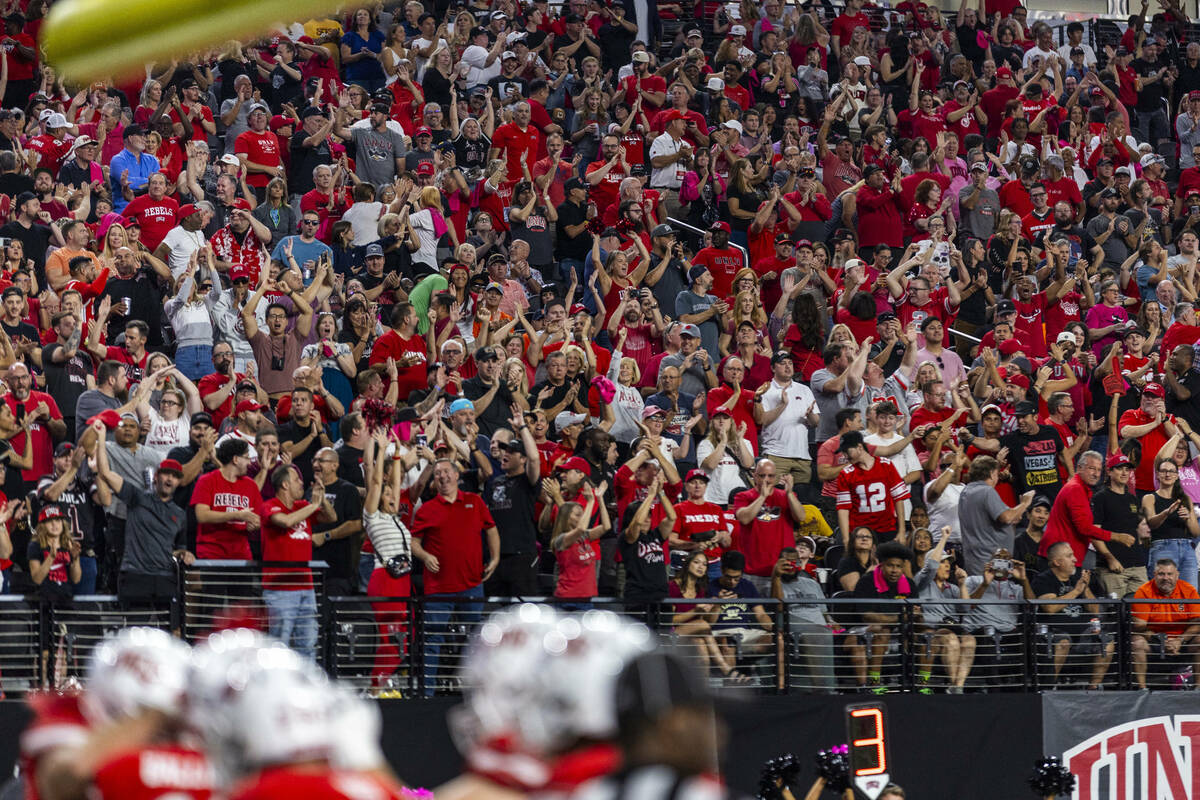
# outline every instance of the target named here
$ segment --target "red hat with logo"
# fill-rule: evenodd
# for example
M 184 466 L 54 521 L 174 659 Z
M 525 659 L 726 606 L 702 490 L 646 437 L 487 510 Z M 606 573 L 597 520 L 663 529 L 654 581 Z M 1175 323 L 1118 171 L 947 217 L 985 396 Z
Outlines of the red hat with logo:
M 415 171 L 418 176 L 434 176 L 436 169 L 431 161 L 422 161 L 417 167 Z
M 180 462 L 174 459 L 169 458 L 164 460 L 159 464 L 158 469 L 159 472 L 164 471 L 178 473 L 181 477 L 183 473 L 183 468 Z
M 706 482 L 710 482 L 710 476 L 702 470 L 698 468 L 694 468 L 689 470 L 685 478 L 685 482 L 689 482 L 694 479 L 700 479 Z
M 1143 390 L 1143 395 L 1146 395 L 1159 398 L 1165 398 L 1165 389 L 1161 384 L 1154 382 L 1145 383 Z
M 232 266 L 229 273 L 230 282 L 236 282 L 239 280 L 249 280 L 251 276 L 250 268 L 247 265 L 238 263 Z
M 193 204 L 185 204 L 178 209 L 177 215 L 177 219 L 182 220 L 193 214 L 198 213 L 199 209 Z
M 1021 345 L 1019 341 L 1015 339 L 1008 339 L 998 345 L 997 348 L 1000 354 L 1009 356 L 1013 355 L 1021 350 Z
M 253 399 L 247 399 L 238 403 L 235 409 L 235 416 L 246 411 L 258 411 L 264 408 L 264 406 Z
M 46 505 L 39 513 L 38 518 L 39 523 L 52 519 L 65 519 L 66 516 L 62 508 L 56 504 Z
M 578 456 L 573 456 L 556 465 L 555 469 L 564 471 L 573 469 L 578 470 L 591 477 L 591 468 L 587 461 Z
M 1109 456 L 1106 463 L 1106 468 L 1110 470 L 1119 467 L 1132 467 L 1132 464 L 1128 457 L 1123 453 L 1119 451 Z
M 86 424 L 90 426 L 97 421 L 101 421 L 108 429 L 116 429 L 120 423 L 121 416 L 116 410 L 108 409 L 97 414 L 87 420 Z

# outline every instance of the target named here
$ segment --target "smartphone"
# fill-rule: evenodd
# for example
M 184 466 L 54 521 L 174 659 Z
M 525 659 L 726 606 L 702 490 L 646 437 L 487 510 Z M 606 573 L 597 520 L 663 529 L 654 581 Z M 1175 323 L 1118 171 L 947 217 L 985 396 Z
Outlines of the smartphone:
M 415 442 L 418 447 L 428 447 L 428 442 L 427 435 L 423 433 L 415 435 Z

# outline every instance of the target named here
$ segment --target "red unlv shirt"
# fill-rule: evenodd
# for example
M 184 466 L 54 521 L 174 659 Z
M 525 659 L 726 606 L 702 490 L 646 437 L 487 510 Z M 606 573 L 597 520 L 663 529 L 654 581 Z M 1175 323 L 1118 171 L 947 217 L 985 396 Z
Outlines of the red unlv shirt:
M 193 506 L 204 504 L 214 511 L 220 512 L 253 510 L 257 512 L 262 504 L 262 498 L 257 484 L 250 478 L 244 476 L 232 482 L 225 479 L 218 469 L 200 477 L 196 483 L 191 502 Z M 238 520 L 218 523 L 198 523 L 197 534 L 197 557 L 203 559 L 251 559 L 247 522 Z

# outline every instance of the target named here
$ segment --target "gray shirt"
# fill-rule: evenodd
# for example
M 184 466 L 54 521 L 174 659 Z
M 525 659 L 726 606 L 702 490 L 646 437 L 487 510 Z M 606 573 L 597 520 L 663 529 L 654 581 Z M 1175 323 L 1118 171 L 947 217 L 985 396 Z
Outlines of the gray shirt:
M 355 127 L 351 130 L 356 148 L 355 171 L 359 178 L 376 186 L 394 181 L 397 174 L 396 160 L 405 156 L 406 150 L 403 137 L 385 126 L 384 130 L 378 131 L 368 127 Z
M 1014 630 L 1017 625 L 1020 606 L 1016 604 L 992 604 L 988 602 L 1024 600 L 1024 592 L 1022 584 L 1014 580 L 993 580 L 984 591 L 979 604 L 972 607 L 963 619 L 964 629 L 970 632 L 975 632 L 986 626 L 991 626 L 1001 633 Z M 967 577 L 966 588 L 969 594 L 974 593 L 983 582 L 984 578 L 980 574 Z
M 793 626 L 804 625 L 826 625 L 824 602 L 814 602 L 810 604 L 801 604 L 795 601 L 809 600 L 822 601 L 826 598 L 819 582 L 806 574 L 802 574 L 793 581 L 780 581 L 784 601 L 788 602 L 789 621 Z
M 242 103 L 233 122 L 227 127 L 224 136 L 224 153 L 233 154 L 237 137 L 241 133 L 249 130 L 248 119 L 249 107 L 255 103 L 252 99 Z M 220 106 L 220 116 L 222 117 L 232 109 L 236 103 L 237 99 L 227 99 Z
M 154 492 L 141 489 L 139 484 L 126 479 L 117 496 L 128 511 L 124 557 L 121 564 L 121 572 L 147 575 L 170 576 L 174 574 L 173 551 L 186 548 L 186 512 L 173 502 L 161 500 Z
M 660 363 L 660 372 L 663 367 L 673 366 L 680 369 L 681 377 L 680 391 L 687 394 L 694 395 L 704 394 L 709 389 L 705 377 L 706 368 L 702 367 L 697 359 L 693 359 L 691 366 L 684 370 L 682 365 L 685 358 L 681 352 L 663 357 Z M 711 350 L 709 364 L 715 367 Z
M 998 522 L 999 516 L 1009 509 L 994 488 L 983 481 L 975 481 L 965 487 L 960 498 L 959 511 L 964 562 L 963 567 L 969 574 L 982 575 L 985 566 L 998 548 L 1005 548 L 1011 552 L 1014 546 L 1015 532 L 1013 525 L 1003 525 Z
M 675 300 L 675 313 L 677 318 L 681 318 L 685 315 L 698 314 L 703 312 L 719 300 L 715 295 L 709 294 L 702 296 L 696 294 L 689 289 L 679 292 Z M 698 324 L 701 334 L 701 347 L 707 351 L 712 359 L 719 359 L 719 316 L 715 314 L 703 323 Z
M 836 413 L 847 406 L 856 406 L 863 410 L 864 393 L 861 387 L 858 392 L 850 392 L 849 387 L 849 380 L 841 391 L 833 393 L 823 391 L 824 386 L 838 377 L 825 367 L 814 373 L 809 383 L 815 398 L 820 414 L 820 421 L 817 428 L 816 439 L 821 442 L 837 435 Z
M 1124 236 L 1133 231 L 1134 227 L 1128 218 L 1120 213 L 1114 216 L 1116 223 L 1113 233 L 1104 242 L 1101 246 L 1104 253 L 1103 266 L 1119 269 L 1121 265 L 1129 255 L 1130 251 Z M 1110 220 L 1105 215 L 1101 214 L 1089 221 L 1086 227 L 1088 234 L 1095 238 L 1105 234 L 1108 230 Z M 1121 224 L 1123 220 L 1127 226 L 1126 231 L 1121 232 Z
M 163 457 L 155 450 L 139 445 L 132 451 L 122 447 L 113 441 L 107 441 L 106 447 L 111 469 L 125 480 L 125 485 L 134 487 L 140 491 L 147 485 L 147 470 L 155 471 Z M 119 495 L 115 495 L 106 512 L 120 519 L 128 519 L 128 508 Z
M 1002 206 L 998 194 L 995 190 L 986 187 L 980 190 L 973 209 L 968 209 L 961 204 L 963 200 L 971 196 L 975 186 L 971 183 L 961 188 L 959 192 L 959 199 L 961 216 L 960 223 L 960 228 L 967 231 L 973 236 L 986 242 L 993 235 L 997 219 Z
M 85 423 L 95 415 L 107 410 L 119 408 L 122 404 L 117 398 L 108 396 L 97 389 L 91 389 L 83 392 L 78 398 L 74 411 L 74 417 L 77 421 L 76 428 L 77 439 L 86 431 Z

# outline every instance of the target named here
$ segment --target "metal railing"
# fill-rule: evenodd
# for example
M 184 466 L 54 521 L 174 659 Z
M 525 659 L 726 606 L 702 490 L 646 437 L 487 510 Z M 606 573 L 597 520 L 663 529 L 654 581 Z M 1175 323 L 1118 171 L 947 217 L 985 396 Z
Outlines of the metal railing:
M 1185 633 L 1192 618 L 1200 632 L 1200 601 L 1177 600 L 1168 605 L 1139 600 L 1103 598 L 1085 602 L 1049 600 L 869 600 L 842 596 L 784 601 L 767 598 L 668 600 L 652 605 L 628 606 L 618 599 L 597 598 L 584 603 L 522 597 L 568 609 L 607 608 L 635 618 L 654 628 L 663 643 L 694 663 L 714 686 L 768 693 L 843 692 L 1036 692 L 1060 688 L 1157 689 L 1191 688 L 1200 659 L 1200 635 Z M 199 562 L 179 572 L 179 597 L 168 609 L 126 609 L 112 596 L 76 597 L 70 605 L 53 606 L 21 597 L 0 597 L 0 691 L 11 697 L 36 688 L 61 687 L 83 677 L 92 647 L 107 634 L 130 625 L 150 625 L 174 631 L 193 642 L 215 629 L 239 624 L 278 629 L 281 613 L 290 614 L 293 647 L 302 623 L 315 626 L 314 658 L 332 675 L 381 697 L 421 697 L 457 693 L 464 688 L 461 666 L 471 637 L 489 613 L 519 601 L 510 597 L 327 597 L 324 590 L 325 563 Z M 273 606 L 262 595 L 262 576 L 283 567 L 312 569 L 312 609 Z

